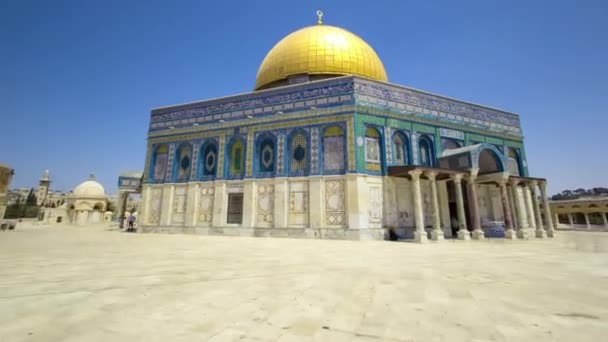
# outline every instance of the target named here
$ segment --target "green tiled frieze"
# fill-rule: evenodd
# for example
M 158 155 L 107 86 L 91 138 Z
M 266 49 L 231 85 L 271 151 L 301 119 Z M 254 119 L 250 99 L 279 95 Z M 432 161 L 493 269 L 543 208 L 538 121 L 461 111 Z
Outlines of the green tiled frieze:
M 420 124 L 413 124 L 412 127 L 413 130 L 420 133 L 425 133 L 433 135 L 435 135 L 436 131 L 436 127 Z

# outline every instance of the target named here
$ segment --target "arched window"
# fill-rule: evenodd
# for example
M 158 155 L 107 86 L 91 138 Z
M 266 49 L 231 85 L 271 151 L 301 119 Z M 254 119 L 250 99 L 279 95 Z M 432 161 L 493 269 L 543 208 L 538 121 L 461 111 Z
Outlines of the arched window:
M 200 173 L 203 177 L 207 177 L 216 176 L 217 172 L 218 150 L 215 141 L 209 141 L 203 145 L 201 150 L 200 167 L 199 166 Z
M 180 145 L 176 152 L 175 173 L 175 181 L 187 181 L 190 176 L 192 156 L 192 149 L 190 144 L 185 143 Z
M 344 170 L 344 155 L 344 130 L 338 126 L 332 126 L 325 129 L 323 135 L 323 171 L 340 172 Z
M 258 163 L 258 172 L 274 172 L 275 168 L 275 158 L 276 160 L 275 151 L 275 143 L 273 138 L 269 136 L 266 136 L 260 139 L 257 147 Z
M 432 142 L 430 138 L 424 135 L 420 137 L 418 142 L 419 152 L 419 164 L 422 166 L 432 167 L 434 163 L 434 151 Z
M 153 166 L 150 174 L 153 181 L 157 181 L 156 182 L 164 180 L 166 174 L 166 170 L 168 157 L 168 149 L 166 145 L 161 145 L 155 149 L 152 159 Z
M 229 167 L 228 170 L 229 176 L 234 177 L 242 176 L 244 171 L 245 157 L 245 146 L 241 139 L 234 139 L 230 146 L 229 163 L 228 162 Z
M 517 151 L 516 150 L 512 148 L 508 148 L 508 155 L 509 159 L 508 166 L 510 175 L 519 176 L 522 174 L 521 172 L 519 155 Z
M 395 165 L 406 165 L 410 163 L 409 158 L 409 146 L 407 137 L 401 132 L 396 132 L 393 137 L 393 159 Z
M 300 175 L 306 175 L 308 170 L 308 162 L 307 139 L 305 133 L 301 131 L 297 131 L 292 134 L 289 140 L 289 146 L 290 154 L 289 158 L 290 168 L 290 173 Z
M 367 127 L 365 133 L 365 153 L 366 169 L 372 171 L 381 171 L 381 145 L 380 140 L 381 136 L 378 130 L 371 127 Z

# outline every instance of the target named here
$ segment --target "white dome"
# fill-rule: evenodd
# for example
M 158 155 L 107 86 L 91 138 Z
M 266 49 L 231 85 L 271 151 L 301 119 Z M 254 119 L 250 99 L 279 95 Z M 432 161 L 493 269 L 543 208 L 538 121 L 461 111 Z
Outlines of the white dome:
M 105 197 L 105 190 L 103 186 L 95 180 L 94 176 L 91 175 L 90 179 L 84 182 L 79 185 L 74 189 L 73 194 L 76 197 Z

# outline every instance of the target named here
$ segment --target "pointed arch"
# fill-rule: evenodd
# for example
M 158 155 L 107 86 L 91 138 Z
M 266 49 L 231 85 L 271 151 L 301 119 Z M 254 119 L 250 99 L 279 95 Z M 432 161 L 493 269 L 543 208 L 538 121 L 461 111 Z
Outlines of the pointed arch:
M 435 156 L 434 145 L 432 139 L 428 136 L 424 134 L 419 137 L 418 142 L 419 165 L 424 166 L 430 167 L 434 166 L 435 162 Z
M 287 140 L 288 142 L 288 149 L 289 153 L 288 157 L 289 175 L 294 176 L 306 176 L 309 172 L 309 140 L 308 133 L 302 129 L 295 129 L 289 136 Z
M 179 145 L 175 152 L 173 167 L 173 180 L 177 182 L 183 182 L 189 180 L 192 166 L 192 144 L 185 142 Z
M 226 161 L 225 165 L 227 177 L 230 178 L 241 178 L 244 176 L 246 157 L 246 144 L 244 139 L 238 136 L 235 136 L 230 139 L 226 150 L 230 152 L 226 156 Z
M 365 160 L 366 170 L 376 172 L 382 172 L 382 161 L 383 155 L 382 136 L 379 129 L 371 126 L 367 126 L 365 130 Z
M 218 142 L 214 139 L 207 139 L 202 143 L 200 150 L 199 164 L 197 169 L 199 174 L 198 177 L 200 179 L 205 179 L 214 178 L 217 176 L 218 162 Z
M 335 125 L 328 126 L 323 129 L 322 141 L 323 159 L 322 158 L 323 166 L 323 173 L 343 173 L 345 169 L 345 131 L 342 127 Z
M 410 145 L 409 140 L 407 136 L 404 132 L 400 131 L 396 131 L 393 135 L 392 139 L 393 161 L 394 165 L 408 165 L 411 163 L 410 152 Z
M 268 132 L 260 134 L 256 140 L 255 148 L 255 152 L 256 160 L 254 164 L 255 165 L 255 169 L 258 174 L 269 175 L 274 174 L 276 167 L 276 137 L 272 134 Z
M 154 147 L 150 163 L 149 178 L 152 182 L 162 182 L 165 178 L 168 159 L 168 146 L 164 144 Z

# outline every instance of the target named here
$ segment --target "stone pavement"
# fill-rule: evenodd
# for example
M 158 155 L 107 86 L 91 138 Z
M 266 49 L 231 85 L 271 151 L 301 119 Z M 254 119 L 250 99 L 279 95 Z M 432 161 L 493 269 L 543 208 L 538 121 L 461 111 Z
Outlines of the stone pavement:
M 600 341 L 608 337 L 608 233 L 560 232 L 553 240 L 507 241 L 449 241 L 425 244 L 372 241 L 337 241 L 122 233 L 108 228 L 37 227 L 21 224 L 14 232 L 0 232 L 0 341 L 401 341 Z

